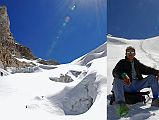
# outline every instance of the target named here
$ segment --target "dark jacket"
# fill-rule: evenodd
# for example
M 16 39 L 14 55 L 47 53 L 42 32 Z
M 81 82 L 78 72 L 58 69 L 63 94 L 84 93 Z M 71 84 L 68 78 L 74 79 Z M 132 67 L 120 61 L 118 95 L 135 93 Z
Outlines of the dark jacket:
M 127 74 L 132 82 L 132 77 L 131 70 L 132 72 L 131 62 L 129 61 L 128 60 L 126 56 L 125 59 L 120 60 L 117 64 L 113 70 L 113 71 L 112 73 L 114 78 L 118 78 L 122 79 L 121 75 L 123 74 L 121 73 L 127 73 Z M 152 74 L 156 76 L 157 76 L 158 70 L 156 70 L 153 68 L 147 66 L 139 62 L 140 61 L 135 58 L 134 59 L 134 67 L 137 75 L 137 79 L 140 80 L 144 79 L 143 78 L 142 75 L 148 75 Z

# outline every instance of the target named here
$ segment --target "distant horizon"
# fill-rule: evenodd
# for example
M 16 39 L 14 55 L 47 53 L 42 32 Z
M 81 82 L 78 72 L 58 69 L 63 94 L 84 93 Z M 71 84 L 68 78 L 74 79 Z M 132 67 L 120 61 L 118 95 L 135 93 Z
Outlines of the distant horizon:
M 107 36 L 113 37 L 126 39 L 131 40 L 131 39 L 134 40 L 143 40 L 152 38 L 159 37 L 159 35 L 154 36 L 146 38 L 130 38 L 122 37 L 110 34 L 107 34 Z
M 16 41 L 17 42 L 29 48 L 36 57 L 41 58 L 47 60 L 52 59 L 56 60 L 61 63 L 68 63 L 76 59 L 93 50 L 102 44 L 106 41 L 106 15 L 105 13 L 107 8 L 107 4 L 105 0 L 97 0 L 99 1 L 94 0 L 83 2 L 79 0 L 74 1 L 66 0 L 53 0 L 55 1 L 49 0 L 42 1 L 34 0 L 35 1 L 29 0 L 28 1 L 22 0 L 14 0 L 14 2 L 9 0 L 0 0 L 0 6 L 4 5 L 7 7 L 7 11 L 10 19 L 10 28 Z

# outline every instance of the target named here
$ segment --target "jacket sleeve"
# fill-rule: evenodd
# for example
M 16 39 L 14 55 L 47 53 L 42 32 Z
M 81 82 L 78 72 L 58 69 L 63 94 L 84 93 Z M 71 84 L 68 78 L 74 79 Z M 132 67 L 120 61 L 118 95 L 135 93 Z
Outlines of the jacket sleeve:
M 122 67 L 122 60 L 120 60 L 116 65 L 112 72 L 113 77 L 116 78 L 121 78 L 122 70 L 123 72 Z
M 152 74 L 156 76 L 157 76 L 158 70 L 155 69 L 147 66 L 143 64 L 138 61 L 139 62 L 139 66 L 141 73 L 142 74 L 147 75 Z

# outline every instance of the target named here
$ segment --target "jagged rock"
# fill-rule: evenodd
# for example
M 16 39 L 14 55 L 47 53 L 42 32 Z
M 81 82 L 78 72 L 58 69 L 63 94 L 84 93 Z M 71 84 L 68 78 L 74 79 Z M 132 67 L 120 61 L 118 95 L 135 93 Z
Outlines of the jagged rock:
M 16 48 L 19 52 L 20 51 L 21 58 L 22 57 L 28 59 L 35 59 L 35 55 L 34 57 L 30 49 L 22 45 L 18 44 L 16 44 Z
M 68 83 L 74 81 L 71 77 L 72 76 L 70 76 L 66 74 L 65 75 L 61 74 L 60 77 L 61 78 L 53 77 L 49 77 L 50 80 L 57 82 L 61 82 Z
M 5 6 L 0 6 L 0 61 L 1 61 L 4 68 L 9 67 L 25 67 L 30 65 L 26 63 L 18 61 L 16 58 L 36 59 L 36 58 L 32 53 L 30 49 L 16 42 L 15 37 L 14 39 L 13 35 L 10 30 L 10 22 L 9 17 L 7 11 L 7 7 Z M 59 63 L 57 61 L 53 60 L 40 60 L 39 63 L 41 63 L 45 65 L 58 65 Z
M 8 40 L 6 41 L 15 42 L 13 41 L 14 39 L 11 32 L 10 31 L 10 24 L 9 17 L 7 13 L 7 9 L 6 6 L 0 6 L 0 39 L 1 41 L 5 41 Z
M 26 47 L 17 43 L 14 38 L 13 35 L 10 30 L 10 22 L 9 17 L 7 13 L 7 9 L 6 6 L 0 6 L 0 60 L 2 63 L 4 67 L 4 68 L 9 67 L 21 67 L 28 66 L 28 64 L 27 63 L 18 61 L 15 57 L 20 58 L 35 59 L 34 55 L 32 53 L 29 49 L 29 48 Z
M 71 74 L 74 75 L 76 77 L 78 77 L 82 72 L 82 71 L 70 70 L 69 72 L 73 73 Z
M 0 68 L 4 69 L 4 66 L 1 60 L 0 62 Z
M 59 65 L 60 63 L 55 60 L 44 60 L 42 59 L 37 62 L 45 65 Z

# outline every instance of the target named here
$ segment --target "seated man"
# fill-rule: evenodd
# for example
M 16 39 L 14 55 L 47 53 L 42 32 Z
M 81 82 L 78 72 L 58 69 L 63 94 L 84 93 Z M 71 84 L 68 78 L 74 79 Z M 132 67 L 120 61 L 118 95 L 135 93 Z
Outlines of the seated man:
M 139 91 L 144 88 L 150 87 L 152 91 L 153 97 L 153 99 L 151 105 L 154 106 L 159 107 L 159 101 L 158 97 L 159 93 L 159 85 L 158 83 L 159 71 L 153 68 L 146 66 L 138 61 L 134 56 L 135 56 L 135 49 L 131 46 L 130 46 L 126 48 L 126 53 L 125 59 L 120 60 L 116 65 L 112 73 L 114 78 L 113 87 L 112 91 L 114 92 L 115 98 L 116 103 L 119 104 L 120 110 L 120 112 L 124 111 L 121 109 L 123 109 L 128 112 L 128 108 L 125 103 L 124 91 L 125 92 L 135 92 Z M 143 78 L 142 75 L 149 75 L 145 78 Z M 120 114 L 122 114 L 121 112 Z

